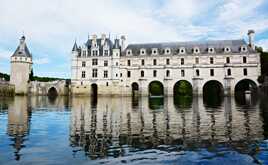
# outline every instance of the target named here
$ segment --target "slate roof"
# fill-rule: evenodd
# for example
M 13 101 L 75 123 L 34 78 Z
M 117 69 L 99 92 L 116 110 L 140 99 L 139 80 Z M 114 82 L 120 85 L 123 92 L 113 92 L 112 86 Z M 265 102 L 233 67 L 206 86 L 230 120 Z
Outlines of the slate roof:
M 17 48 L 15 52 L 13 53 L 12 57 L 16 56 L 19 57 L 32 57 L 32 56 L 25 42 L 25 36 L 21 36 L 23 37 L 20 39 L 20 44 Z
M 207 54 L 208 52 L 208 48 L 214 48 L 216 53 L 222 53 L 224 52 L 224 48 L 227 47 L 231 48 L 231 53 L 240 53 L 240 50 L 241 46 L 247 46 L 248 51 L 251 52 L 255 52 L 252 48 L 251 49 L 245 41 L 245 40 L 241 39 L 239 40 L 220 40 L 200 41 L 179 42 L 177 42 L 149 43 L 141 44 L 129 44 L 123 53 L 123 55 L 126 55 L 126 50 L 132 50 L 132 55 L 139 55 L 142 48 L 146 50 L 147 55 L 152 53 L 152 49 L 154 48 L 158 49 L 158 54 L 164 54 L 164 50 L 167 48 L 170 48 L 172 54 L 178 54 L 180 48 L 185 48 L 186 50 L 186 54 L 192 54 L 195 47 L 199 48 L 201 54 Z

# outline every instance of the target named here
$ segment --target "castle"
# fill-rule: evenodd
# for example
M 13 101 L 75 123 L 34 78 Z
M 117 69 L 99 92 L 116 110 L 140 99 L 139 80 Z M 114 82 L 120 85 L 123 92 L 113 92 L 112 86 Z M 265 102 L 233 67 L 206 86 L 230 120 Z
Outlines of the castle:
M 188 42 L 149 43 L 141 44 L 130 44 L 126 46 L 126 39 L 124 35 L 119 39 L 115 39 L 113 42 L 103 34 L 99 39 L 96 34 L 87 39 L 86 43 L 78 47 L 75 41 L 72 51 L 71 70 L 71 93 L 74 95 L 120 95 L 129 96 L 134 94 L 143 96 L 160 95 L 164 95 L 171 96 L 176 94 L 176 87 L 183 81 L 190 85 L 192 89 L 192 93 L 196 95 L 202 95 L 205 88 L 212 88 L 208 86 L 213 83 L 218 87 L 218 91 L 226 95 L 233 95 L 238 88 L 238 84 L 242 83 L 247 84 L 249 90 L 258 87 L 257 77 L 260 75 L 260 64 L 259 53 L 255 50 L 254 39 L 254 31 L 249 29 L 248 34 L 249 39 L 248 44 L 244 39 L 232 40 L 223 40 Z M 154 92 L 154 86 L 158 87 L 160 91 Z
M 257 88 L 258 84 L 257 79 L 260 74 L 260 61 L 259 53 L 255 50 L 254 39 L 254 31 L 249 29 L 248 36 L 249 40 L 248 43 L 242 39 L 236 40 L 222 40 L 190 42 L 147 43 L 143 44 L 130 44 L 126 45 L 126 37 L 124 36 L 113 41 L 103 33 L 99 39 L 96 34 L 89 38 L 86 43 L 80 46 L 75 42 L 72 49 L 71 68 L 71 85 L 66 84 L 65 81 L 45 82 L 31 82 L 29 79 L 33 63 L 32 56 L 25 42 L 25 36 L 21 37 L 19 46 L 11 57 L 11 71 L 10 84 L 14 85 L 16 94 L 46 95 L 51 92 L 60 95 L 82 95 L 86 96 L 95 95 L 114 95 L 129 96 L 133 95 L 150 96 L 156 96 L 163 95 L 172 96 L 181 93 L 180 87 L 188 85 L 192 94 L 197 95 L 202 95 L 205 90 L 209 89 L 225 95 L 232 95 L 242 87 L 248 91 Z

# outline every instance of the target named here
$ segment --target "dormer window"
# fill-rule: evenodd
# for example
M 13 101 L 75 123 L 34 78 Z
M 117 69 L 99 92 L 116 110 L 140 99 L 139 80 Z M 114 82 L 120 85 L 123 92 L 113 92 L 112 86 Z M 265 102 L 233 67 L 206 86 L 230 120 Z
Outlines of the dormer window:
M 126 51 L 127 53 L 125 54 L 129 55 L 132 55 L 132 50 L 128 50 Z
M 170 54 L 171 52 L 170 48 L 166 48 L 165 50 L 165 54 Z
M 208 47 L 208 53 L 212 53 L 211 54 L 215 52 L 215 49 L 210 47 L 209 49 Z
M 193 48 L 193 53 L 196 54 L 200 53 L 200 49 L 198 47 L 194 47 L 196 48 Z
M 183 47 L 179 49 L 179 54 L 185 54 L 186 51 L 184 47 Z
M 243 52 L 247 52 L 247 47 L 245 46 L 241 46 L 240 51 Z
M 230 53 L 231 52 L 231 48 L 229 47 L 225 47 L 224 50 L 225 53 Z
M 145 55 L 146 54 L 146 50 L 145 49 L 141 49 L 140 51 L 140 55 Z
M 159 54 L 158 53 L 158 52 L 157 48 L 153 48 L 152 50 L 152 54 L 155 55 Z

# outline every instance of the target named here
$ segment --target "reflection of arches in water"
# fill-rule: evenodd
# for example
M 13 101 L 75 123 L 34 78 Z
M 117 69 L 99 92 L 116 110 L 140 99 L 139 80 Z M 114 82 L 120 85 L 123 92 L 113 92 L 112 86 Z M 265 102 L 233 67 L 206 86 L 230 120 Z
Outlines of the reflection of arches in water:
M 164 94 L 164 88 L 162 83 L 158 81 L 152 81 L 149 85 L 148 89 L 149 91 L 149 95 L 152 96 L 163 96 Z
M 175 107 L 180 108 L 191 108 L 192 104 L 193 98 L 192 96 L 186 96 L 178 95 L 174 95 L 174 103 Z
M 164 102 L 164 98 L 162 97 L 158 97 L 156 98 L 149 98 L 149 108 L 153 110 L 159 109 L 163 109 Z
M 178 95 L 187 96 L 185 95 L 190 96 L 192 95 L 192 87 L 191 83 L 185 80 L 181 80 L 175 83 L 177 84 L 174 85 L 173 92 L 174 96 Z
M 203 87 L 203 100 L 205 105 L 209 107 L 221 106 L 223 99 L 224 92 L 223 87 L 223 86 L 219 81 L 215 80 L 211 80 L 207 82 L 206 82 Z
M 252 106 L 256 104 L 257 102 L 257 96 L 256 98 L 257 92 L 257 84 L 253 81 L 249 79 L 243 79 L 236 84 L 235 89 L 235 99 L 237 104 L 241 106 Z
M 139 90 L 139 86 L 138 83 L 134 82 L 134 84 L 133 82 L 131 86 L 132 88 L 132 95 L 134 96 L 138 95 Z
M 138 109 L 139 107 L 139 101 L 140 97 L 134 96 L 132 96 L 132 108 L 134 109 Z

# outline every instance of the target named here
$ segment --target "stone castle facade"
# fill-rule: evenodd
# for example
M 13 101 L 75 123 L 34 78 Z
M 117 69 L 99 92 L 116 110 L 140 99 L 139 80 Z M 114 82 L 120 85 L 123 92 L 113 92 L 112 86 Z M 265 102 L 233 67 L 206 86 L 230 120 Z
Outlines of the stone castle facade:
M 242 39 L 236 40 L 220 40 L 200 42 L 180 42 L 158 43 L 132 44 L 126 45 L 126 39 L 123 35 L 120 39 L 115 39 L 113 43 L 105 34 L 98 38 L 96 34 L 89 38 L 86 43 L 80 46 L 75 42 L 72 50 L 71 71 L 71 93 L 74 95 L 89 95 L 93 94 L 104 95 L 121 95 L 130 96 L 134 92 L 140 95 L 145 96 L 151 95 L 150 86 L 153 82 L 157 82 L 162 85 L 164 95 L 174 96 L 174 86 L 182 80 L 186 81 L 192 86 L 193 94 L 202 95 L 204 86 L 209 82 L 217 82 L 222 88 L 224 94 L 234 94 L 236 86 L 239 82 L 246 80 L 250 82 L 250 86 L 258 86 L 257 78 L 260 74 L 260 65 L 259 54 L 255 49 L 254 42 L 254 30 L 249 30 L 248 35 L 249 39 L 248 43 Z

